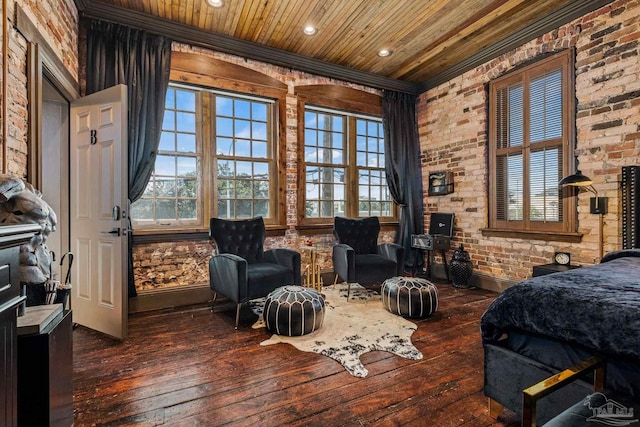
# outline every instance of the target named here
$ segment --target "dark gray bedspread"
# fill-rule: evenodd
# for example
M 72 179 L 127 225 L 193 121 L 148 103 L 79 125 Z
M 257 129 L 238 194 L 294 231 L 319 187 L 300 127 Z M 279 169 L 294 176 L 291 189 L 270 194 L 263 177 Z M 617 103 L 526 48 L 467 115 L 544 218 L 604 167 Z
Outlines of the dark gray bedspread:
M 606 255 L 600 264 L 528 279 L 509 288 L 499 295 L 482 316 L 481 327 L 483 342 L 496 342 L 504 333 L 514 329 L 538 334 L 585 346 L 603 353 L 630 356 L 640 360 L 640 249 L 613 252 Z

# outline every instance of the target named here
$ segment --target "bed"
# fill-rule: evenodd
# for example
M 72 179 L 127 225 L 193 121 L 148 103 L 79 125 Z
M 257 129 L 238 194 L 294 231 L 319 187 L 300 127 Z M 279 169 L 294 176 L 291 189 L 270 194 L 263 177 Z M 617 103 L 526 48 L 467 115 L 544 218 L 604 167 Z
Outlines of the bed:
M 605 390 L 640 401 L 640 248 L 607 253 L 600 264 L 528 279 L 505 290 L 489 307 L 481 318 L 481 331 L 485 354 L 485 377 L 484 392 L 491 401 L 521 414 L 522 390 L 566 368 L 595 355 L 604 356 L 607 362 Z M 544 422 L 589 394 L 593 387 L 586 381 L 576 381 L 540 401 L 538 405 L 538 421 Z

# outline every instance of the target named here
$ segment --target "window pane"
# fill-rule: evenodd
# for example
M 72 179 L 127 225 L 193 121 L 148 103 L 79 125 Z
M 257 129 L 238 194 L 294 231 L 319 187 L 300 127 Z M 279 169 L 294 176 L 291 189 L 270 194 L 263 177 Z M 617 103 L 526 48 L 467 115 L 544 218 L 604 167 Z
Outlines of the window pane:
M 235 198 L 235 181 L 231 180 L 224 180 L 220 179 L 218 182 L 218 197 L 221 198 L 228 199 Z
M 216 143 L 216 152 L 218 155 L 231 156 L 234 154 L 233 151 L 233 140 L 229 138 L 217 138 Z
M 259 141 L 258 142 L 254 142 L 252 148 L 252 157 L 255 158 L 267 158 L 268 156 L 268 149 L 267 142 L 263 142 Z
M 267 163 L 255 162 L 254 165 L 253 177 L 259 179 L 267 179 L 269 176 L 269 164 Z
M 305 111 L 305 127 L 310 128 L 317 128 L 317 114 L 313 112 Z
M 252 125 L 252 138 L 254 139 L 263 140 L 267 140 L 267 125 L 266 123 L 258 122 L 253 122 Z
M 235 120 L 234 125 L 234 137 L 239 138 L 247 139 L 251 138 L 251 132 L 250 121 L 242 120 Z
M 507 157 L 507 169 L 506 186 L 508 201 L 508 211 L 507 220 L 523 220 L 523 170 L 522 155 L 516 155 Z
M 253 174 L 252 167 L 252 163 L 250 162 L 238 161 L 236 163 L 236 177 L 251 177 Z
M 155 168 L 154 171 L 156 175 L 165 175 L 174 176 L 176 175 L 175 158 L 174 156 L 158 155 L 156 158 Z
M 233 161 L 227 160 L 219 160 L 217 166 L 217 174 L 218 178 L 223 177 L 233 177 L 235 174 L 235 165 Z
M 562 74 L 560 69 L 556 71 L 542 76 L 532 80 L 530 92 L 530 138 L 532 143 L 562 137 Z
M 252 109 L 252 119 L 254 120 L 267 122 L 267 108 L 266 104 L 254 102 L 251 107 Z
M 257 199 L 268 199 L 269 197 L 269 182 L 267 181 L 255 181 L 254 184 L 254 197 Z
M 154 219 L 153 208 L 153 201 L 146 199 L 139 199 L 131 205 L 131 209 L 132 217 L 137 220 L 146 221 Z
M 176 182 L 175 178 L 156 178 L 155 182 L 155 186 L 156 192 L 155 196 L 159 198 L 174 197 L 176 196 Z
M 523 130 L 524 111 L 523 102 L 523 89 L 521 85 L 509 88 L 509 123 L 508 127 L 509 141 L 509 147 L 522 146 L 524 133 Z
M 176 147 L 175 146 L 175 134 L 171 132 L 162 131 L 160 141 L 158 149 L 160 151 L 175 151 Z
M 233 117 L 233 102 L 231 98 L 224 97 L 220 96 L 216 96 L 216 115 L 219 116 Z
M 269 203 L 268 201 L 264 201 L 256 200 L 254 203 L 254 209 L 253 216 L 259 216 L 268 217 L 269 215 Z
M 196 168 L 196 159 L 193 157 L 178 157 L 177 162 L 178 160 L 178 169 L 177 176 L 190 176 L 195 177 L 197 173 Z
M 227 219 L 236 217 L 235 212 L 235 206 L 233 200 L 219 200 L 217 206 L 217 213 L 218 217 Z
M 197 183 L 196 179 L 181 178 L 176 181 L 177 189 L 178 193 L 178 197 L 187 198 L 197 198 Z
M 184 152 L 192 153 L 196 153 L 196 135 L 192 134 L 178 133 L 177 136 L 177 151 Z
M 251 145 L 250 141 L 246 140 L 236 140 L 235 145 L 235 156 L 242 157 L 250 157 L 251 155 Z
M 254 217 L 252 207 L 253 209 L 253 202 L 248 200 L 236 200 L 236 218 L 249 218 Z
M 317 146 L 317 130 L 305 129 L 305 145 L 308 146 Z
M 530 158 L 530 171 L 529 175 L 530 191 L 530 219 L 533 221 L 559 221 L 560 217 L 559 206 L 560 206 L 559 189 L 557 183 L 561 178 L 559 174 L 560 168 L 559 164 L 560 158 L 559 148 L 532 152 Z
M 216 120 L 216 132 L 217 136 L 223 136 L 232 137 L 234 134 L 233 129 L 233 120 L 231 119 L 218 117 Z
M 251 112 L 250 102 L 245 100 L 240 100 L 236 99 L 234 102 L 234 109 L 235 117 L 238 118 L 251 119 L 250 110 Z
M 191 199 L 189 200 L 178 200 L 178 215 L 179 219 L 197 219 L 197 213 L 196 200 Z
M 176 200 L 158 200 L 157 203 L 156 213 L 157 219 L 162 220 L 175 220 L 177 216 L 176 213 Z
M 165 130 L 171 130 L 169 131 L 175 130 L 175 112 L 165 110 L 163 118 L 163 124 L 162 129 Z
M 319 216 L 319 202 L 315 201 L 311 201 L 307 200 L 305 204 L 305 212 L 307 217 L 312 218 L 318 218 Z
M 166 94 L 165 103 L 165 108 L 168 109 L 175 109 L 175 89 L 169 88 L 168 89 Z
M 180 110 L 191 111 L 195 111 L 196 107 L 196 97 L 194 92 L 185 90 L 176 90 L 176 109 Z

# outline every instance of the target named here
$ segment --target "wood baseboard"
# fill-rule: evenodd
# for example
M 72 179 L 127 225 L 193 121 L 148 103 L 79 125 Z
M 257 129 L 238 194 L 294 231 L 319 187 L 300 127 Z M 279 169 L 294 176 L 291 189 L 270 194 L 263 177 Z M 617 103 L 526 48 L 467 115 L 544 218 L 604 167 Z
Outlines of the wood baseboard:
M 151 291 L 138 292 L 138 296 L 129 299 L 129 313 L 135 313 L 181 306 L 206 303 L 211 300 L 213 294 L 208 284 L 202 284 L 200 285 L 194 285 L 177 288 L 169 288 Z

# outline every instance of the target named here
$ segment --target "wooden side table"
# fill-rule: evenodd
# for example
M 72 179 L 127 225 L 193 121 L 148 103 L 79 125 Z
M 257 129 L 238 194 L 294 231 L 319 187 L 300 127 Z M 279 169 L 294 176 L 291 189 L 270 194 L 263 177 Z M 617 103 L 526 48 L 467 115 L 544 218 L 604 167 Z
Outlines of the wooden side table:
M 312 246 L 302 246 L 301 248 L 303 252 L 308 252 L 310 261 L 308 265 L 304 268 L 303 273 L 304 278 L 303 285 L 314 289 L 320 291 L 322 290 L 322 284 L 321 270 L 320 266 L 318 262 L 318 254 L 316 248 Z

